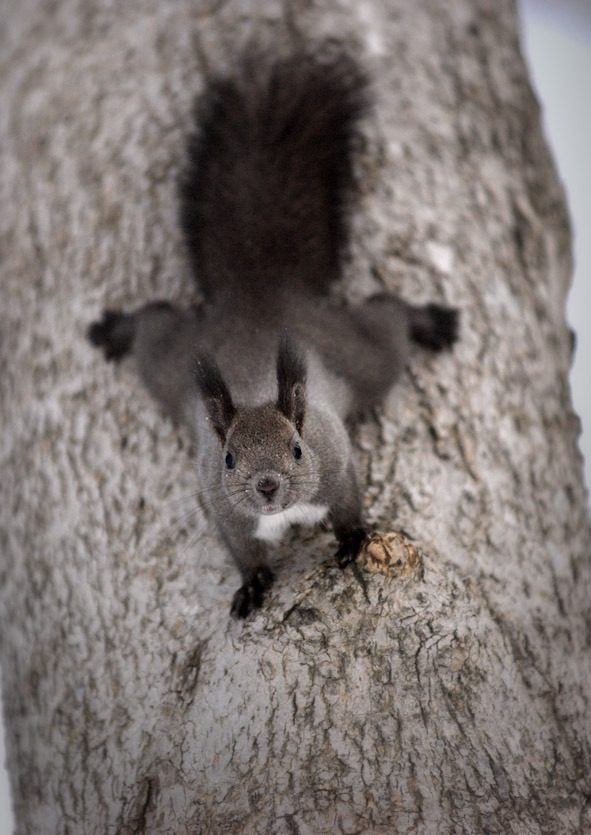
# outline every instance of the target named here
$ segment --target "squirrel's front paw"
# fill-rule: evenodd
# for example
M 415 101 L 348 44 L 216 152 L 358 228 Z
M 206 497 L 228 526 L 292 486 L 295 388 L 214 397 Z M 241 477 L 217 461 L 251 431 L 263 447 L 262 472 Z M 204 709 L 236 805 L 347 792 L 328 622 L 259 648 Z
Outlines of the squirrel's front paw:
M 244 620 L 252 611 L 261 607 L 263 600 L 265 591 L 271 586 L 274 580 L 274 576 L 270 569 L 266 566 L 260 566 L 251 576 L 248 582 L 242 585 L 237 591 L 234 596 L 231 608 L 231 615 Z
M 358 527 L 350 530 L 346 534 L 339 538 L 339 547 L 335 555 L 336 562 L 341 568 L 345 567 L 353 561 L 359 554 L 363 545 L 368 539 L 368 534 L 365 529 Z

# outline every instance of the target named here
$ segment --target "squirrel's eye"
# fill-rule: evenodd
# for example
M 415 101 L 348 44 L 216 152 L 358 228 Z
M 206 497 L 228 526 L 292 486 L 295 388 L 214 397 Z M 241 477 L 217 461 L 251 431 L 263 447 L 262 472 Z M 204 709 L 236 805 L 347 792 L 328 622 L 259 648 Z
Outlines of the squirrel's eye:
M 303 453 L 302 452 L 301 446 L 297 442 L 294 446 L 293 451 L 294 458 L 297 460 L 301 459 Z
M 235 460 L 231 453 L 228 452 L 225 457 L 225 463 L 227 468 L 230 469 L 234 469 L 235 467 Z

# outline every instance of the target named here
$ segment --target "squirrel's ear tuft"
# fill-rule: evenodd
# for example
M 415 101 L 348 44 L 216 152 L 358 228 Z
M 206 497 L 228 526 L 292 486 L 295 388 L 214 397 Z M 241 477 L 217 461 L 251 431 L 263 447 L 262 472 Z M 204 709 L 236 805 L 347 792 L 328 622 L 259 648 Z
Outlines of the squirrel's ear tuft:
M 305 387 L 306 377 L 306 361 L 288 337 L 284 337 L 280 343 L 277 355 L 277 378 L 278 388 L 277 409 L 295 425 L 297 430 L 301 435 L 306 414 L 307 400 Z
M 231 396 L 215 360 L 210 354 L 202 354 L 195 359 L 195 380 L 206 407 L 209 418 L 215 431 L 224 445 L 227 433 L 236 411 L 232 401 Z

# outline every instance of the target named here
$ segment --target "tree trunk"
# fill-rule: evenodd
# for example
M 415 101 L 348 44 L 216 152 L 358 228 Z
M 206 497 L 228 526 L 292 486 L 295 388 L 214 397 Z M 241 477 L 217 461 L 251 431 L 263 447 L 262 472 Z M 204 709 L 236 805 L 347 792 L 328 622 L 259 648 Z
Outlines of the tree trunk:
M 563 313 L 571 272 L 569 227 L 563 193 L 540 128 L 540 116 L 520 52 L 515 8 L 510 0 L 365 0 L 165 3 L 131 0 L 118 6 L 93 0 L 5 0 L 0 54 L 2 209 L 1 653 L 9 767 L 18 833 L 563 833 L 591 831 L 590 531 L 567 379 L 572 344 Z M 462 308 L 461 340 L 451 354 L 435 358 L 419 353 L 380 413 L 360 426 L 357 441 L 368 519 L 378 530 L 402 532 L 375 546 L 358 573 L 336 569 L 329 532 L 297 533 L 280 550 L 280 577 L 261 612 L 240 624 L 227 616 L 238 575 L 209 530 L 196 500 L 188 437 L 161 416 L 125 365 L 114 370 L 84 343 L 85 326 L 104 306 L 133 305 L 156 297 L 194 298 L 176 219 L 176 182 L 194 98 L 206 68 L 226 66 L 252 36 L 275 44 L 329 36 L 353 48 L 374 79 L 375 103 L 359 151 L 359 207 L 344 292 L 353 298 L 385 287 L 415 301 L 441 299 Z

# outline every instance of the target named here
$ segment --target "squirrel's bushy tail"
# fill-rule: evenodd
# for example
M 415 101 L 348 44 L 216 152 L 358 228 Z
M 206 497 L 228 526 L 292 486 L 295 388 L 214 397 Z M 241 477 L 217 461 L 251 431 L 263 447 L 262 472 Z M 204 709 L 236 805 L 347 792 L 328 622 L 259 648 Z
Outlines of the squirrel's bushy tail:
M 350 56 L 322 57 L 322 49 L 315 55 L 305 51 L 277 61 L 253 51 L 245 56 L 232 76 L 210 79 L 196 107 L 197 130 L 189 143 L 187 164 L 180 184 L 181 222 L 197 281 L 206 296 L 268 301 L 284 286 L 323 294 L 339 275 L 342 252 L 348 241 L 347 204 L 352 182 L 352 141 L 368 100 L 366 77 Z

